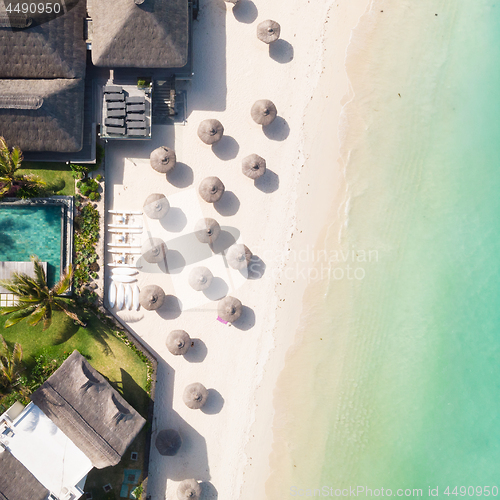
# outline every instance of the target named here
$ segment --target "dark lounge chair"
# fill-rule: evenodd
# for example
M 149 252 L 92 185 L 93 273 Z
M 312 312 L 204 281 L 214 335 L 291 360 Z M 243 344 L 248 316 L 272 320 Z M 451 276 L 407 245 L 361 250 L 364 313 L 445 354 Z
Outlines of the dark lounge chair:
M 125 122 L 123 118 L 106 118 L 105 121 L 105 125 L 108 126 L 123 127 L 125 124 Z
M 109 94 L 105 94 L 105 98 L 106 102 L 120 101 L 124 101 L 125 99 L 125 97 L 123 93 L 107 93 Z
M 105 94 L 108 93 L 122 93 L 123 91 L 122 87 L 121 86 L 111 85 L 106 85 L 103 90 Z
M 127 113 L 131 112 L 132 113 L 144 113 L 145 111 L 145 104 L 127 104 Z
M 132 103 L 136 104 L 145 103 L 145 97 L 143 96 L 127 96 L 126 99 L 126 103 Z
M 108 102 L 107 104 L 107 108 L 108 110 L 119 109 L 125 110 L 125 103 L 123 102 Z

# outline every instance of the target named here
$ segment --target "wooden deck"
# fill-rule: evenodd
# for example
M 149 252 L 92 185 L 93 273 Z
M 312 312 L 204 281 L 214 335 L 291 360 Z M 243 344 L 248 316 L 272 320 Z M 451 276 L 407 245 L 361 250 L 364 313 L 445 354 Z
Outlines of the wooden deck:
M 26 274 L 31 277 L 35 277 L 34 270 L 34 266 L 32 262 L 22 262 L 9 261 L 5 262 L 0 262 L 0 279 L 10 279 L 14 272 Z M 47 262 L 41 262 L 42 267 L 47 275 Z M 4 294 L 11 293 L 6 290 L 0 286 L 0 294 Z

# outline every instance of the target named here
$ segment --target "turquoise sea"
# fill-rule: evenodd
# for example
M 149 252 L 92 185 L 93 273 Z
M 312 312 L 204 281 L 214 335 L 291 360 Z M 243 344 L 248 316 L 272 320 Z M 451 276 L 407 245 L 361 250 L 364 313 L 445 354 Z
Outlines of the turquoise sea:
M 376 1 L 355 32 L 346 64 L 356 97 L 346 108 L 345 146 L 348 218 L 340 240 L 333 234 L 329 247 L 378 252 L 375 260 L 353 264 L 364 269 L 364 279 L 331 280 L 322 301 L 304 312 L 304 341 L 287 360 L 288 373 L 300 369 L 288 414 L 298 416 L 287 421 L 289 441 L 288 478 L 282 485 L 282 497 L 335 495 L 335 489 L 353 487 L 360 496 L 388 496 L 387 488 L 395 496 L 418 496 L 418 488 L 428 498 L 430 488 L 440 497 L 499 496 L 500 480 L 500 3 L 491 0 L 409 1 Z M 365 126 L 350 129 L 356 119 Z

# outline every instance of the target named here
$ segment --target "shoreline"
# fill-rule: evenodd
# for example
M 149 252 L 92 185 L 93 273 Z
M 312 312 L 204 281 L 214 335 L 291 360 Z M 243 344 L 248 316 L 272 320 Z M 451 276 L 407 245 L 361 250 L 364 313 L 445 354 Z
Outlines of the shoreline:
M 303 154 L 306 158 L 296 186 L 293 232 L 288 242 L 288 257 L 275 287 L 280 303 L 274 330 L 275 347 L 265 368 L 266 373 L 255 397 L 259 404 L 257 419 L 252 428 L 252 435 L 259 435 L 261 439 L 248 443 L 246 450 L 247 455 L 253 457 L 253 467 L 247 466 L 244 477 L 249 486 L 242 488 L 242 499 L 259 498 L 284 498 L 284 492 L 276 490 L 277 483 L 281 480 L 283 471 L 277 472 L 285 457 L 279 447 L 284 443 L 283 428 L 279 410 L 284 402 L 281 398 L 282 391 L 288 392 L 289 381 L 283 379 L 283 372 L 291 352 L 297 350 L 305 339 L 303 329 L 305 323 L 304 312 L 311 308 L 307 295 L 314 288 L 314 297 L 326 291 L 329 282 L 315 280 L 316 272 L 322 273 L 315 264 L 314 256 L 322 253 L 329 235 L 340 232 L 340 211 L 344 202 L 346 186 L 341 161 L 339 129 L 343 110 L 350 93 L 350 88 L 345 67 L 345 57 L 351 38 L 351 33 L 369 7 L 370 0 L 360 0 L 355 4 L 330 4 L 325 13 L 325 26 L 321 42 L 322 47 L 318 80 L 303 118 Z M 310 193 L 314 193 L 314 211 L 310 210 Z M 339 219 L 332 223 L 331 213 L 339 213 Z M 305 262 L 300 256 L 305 248 L 307 257 Z M 304 267 L 308 270 L 306 275 L 302 272 Z M 329 206 L 328 210 L 322 211 L 324 206 Z M 332 135 L 339 139 L 331 141 Z M 291 281 L 290 275 L 298 278 Z M 294 282 L 285 285 L 285 280 Z

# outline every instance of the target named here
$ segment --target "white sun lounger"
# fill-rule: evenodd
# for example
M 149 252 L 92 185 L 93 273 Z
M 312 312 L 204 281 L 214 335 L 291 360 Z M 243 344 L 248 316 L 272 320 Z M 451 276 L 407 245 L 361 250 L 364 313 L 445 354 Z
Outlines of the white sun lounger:
M 113 253 L 126 254 L 124 255 L 131 254 L 129 255 L 136 254 L 141 254 L 142 252 L 138 249 L 131 248 L 129 247 L 125 248 L 121 247 L 123 248 L 119 248 L 113 249 L 115 248 L 110 248 L 107 250 L 111 253 Z
M 112 233 L 123 233 L 121 234 L 127 233 L 136 234 L 140 234 L 143 232 L 143 228 L 137 228 L 123 227 L 123 226 L 119 228 L 117 227 L 112 227 L 108 228 L 108 231 Z
M 108 227 L 110 228 L 114 228 L 133 229 L 141 229 L 142 231 L 143 226 L 138 226 L 140 225 L 134 226 L 123 224 L 108 224 Z
M 130 248 L 139 247 L 143 246 L 141 244 L 137 244 L 111 243 L 107 243 L 109 247 L 110 246 L 120 248 Z
M 136 265 L 135 264 L 119 263 L 115 262 L 106 263 L 108 264 L 106 265 L 110 267 L 115 267 L 130 268 L 137 269 Z
M 123 215 L 129 215 L 127 214 L 136 215 L 141 215 L 144 213 L 141 211 L 134 211 L 116 210 L 108 210 L 108 213 L 112 214 Z

